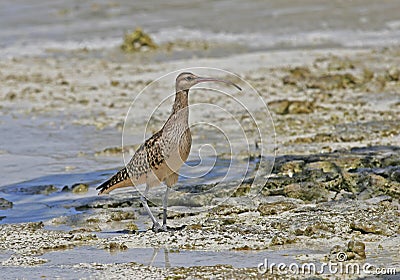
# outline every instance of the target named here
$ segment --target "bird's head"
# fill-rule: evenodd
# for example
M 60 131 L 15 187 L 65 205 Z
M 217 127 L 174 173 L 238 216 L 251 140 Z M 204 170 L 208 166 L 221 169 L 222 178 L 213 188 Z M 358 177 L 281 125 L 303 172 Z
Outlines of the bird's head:
M 232 82 L 214 78 L 206 77 L 201 77 L 189 72 L 184 72 L 180 74 L 179 74 L 176 79 L 176 92 L 187 90 L 188 90 L 195 85 L 202 82 L 221 82 L 235 87 L 239 90 L 241 91 L 241 88 Z

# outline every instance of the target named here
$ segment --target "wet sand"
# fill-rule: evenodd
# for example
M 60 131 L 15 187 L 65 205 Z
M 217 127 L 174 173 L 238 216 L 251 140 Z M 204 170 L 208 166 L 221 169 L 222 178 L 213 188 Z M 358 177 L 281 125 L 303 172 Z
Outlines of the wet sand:
M 347 263 L 370 263 L 375 266 L 400 269 L 399 214 L 400 181 L 399 173 L 400 51 L 398 47 L 370 49 L 323 49 L 264 52 L 238 55 L 226 58 L 198 58 L 164 62 L 134 63 L 143 58 L 132 56 L 125 60 L 83 55 L 44 57 L 5 59 L 0 61 L 0 78 L 3 82 L 0 92 L 1 126 L 7 132 L 1 140 L 0 167 L 9 176 L 2 176 L 0 197 L 15 204 L 2 203 L 0 233 L 0 268 L 12 279 L 19 277 L 32 278 L 44 277 L 113 279 L 146 278 L 262 278 L 256 267 L 267 258 L 276 262 L 295 263 L 335 261 L 337 250 L 346 252 Z M 97 197 L 94 187 L 123 163 L 121 156 L 121 132 L 126 113 L 135 93 L 161 74 L 181 68 L 199 65 L 227 69 L 237 74 L 256 88 L 269 107 L 276 135 L 276 145 L 268 146 L 268 155 L 277 157 L 271 175 L 267 166 L 256 166 L 268 180 L 264 185 L 252 185 L 253 171 L 228 200 L 216 201 L 218 206 L 209 211 L 190 201 L 183 204 L 180 193 L 172 194 L 168 225 L 178 230 L 156 234 L 148 230 L 150 226 L 134 189 L 121 191 L 106 197 Z M 141 107 L 135 107 L 137 119 L 130 128 L 132 146 L 141 142 L 143 122 L 153 108 L 153 95 L 147 95 Z M 30 202 L 45 200 L 43 211 L 60 213 L 46 219 L 30 218 L 29 207 L 22 212 L 17 211 Z M 227 108 L 234 108 L 222 99 L 200 94 L 191 96 L 191 102 L 222 104 Z M 150 125 L 150 130 L 159 128 L 169 109 L 168 103 Z M 206 127 L 201 127 L 194 132 L 195 154 L 203 136 L 210 135 Z M 334 278 L 355 279 L 360 275 L 328 274 L 314 276 L 318 279 Z M 71 180 L 57 179 L 57 174 L 78 174 L 86 172 L 94 173 Z M 170 81 L 161 81 L 155 94 L 173 91 Z M 183 192 L 201 190 L 207 183 L 189 186 L 184 184 L 177 187 Z M 209 123 L 215 122 L 213 115 L 197 113 L 193 116 Z M 88 189 L 72 192 L 74 183 L 87 183 Z M 26 184 L 18 182 L 48 175 L 56 176 Z M 285 279 L 284 275 L 268 272 L 268 276 Z M 254 197 L 250 186 L 254 186 L 261 192 Z M 260 156 L 254 148 L 251 155 L 252 161 Z M 227 131 L 236 136 L 236 127 L 227 127 Z M 18 217 L 24 216 L 28 219 L 18 223 Z M 296 279 L 303 279 L 305 275 L 292 275 Z M 355 249 L 350 241 L 359 242 Z M 251 156 L 238 153 L 243 158 Z M 161 211 L 155 205 L 153 211 Z M 223 151 L 217 156 L 224 158 Z

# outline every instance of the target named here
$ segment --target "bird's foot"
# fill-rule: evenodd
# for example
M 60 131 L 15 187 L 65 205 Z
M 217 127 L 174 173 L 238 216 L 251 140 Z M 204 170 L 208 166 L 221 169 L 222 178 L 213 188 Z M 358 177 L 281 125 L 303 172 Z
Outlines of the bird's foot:
M 166 231 L 164 228 L 165 227 L 163 227 L 157 222 L 158 223 L 153 223 L 152 230 L 152 231 L 156 233 Z
M 152 229 L 152 231 L 156 233 L 161 232 L 174 231 L 178 231 L 183 229 L 186 228 L 186 225 L 184 225 L 177 227 L 169 227 L 165 224 L 164 224 L 161 226 L 158 222 L 157 224 L 153 224 Z

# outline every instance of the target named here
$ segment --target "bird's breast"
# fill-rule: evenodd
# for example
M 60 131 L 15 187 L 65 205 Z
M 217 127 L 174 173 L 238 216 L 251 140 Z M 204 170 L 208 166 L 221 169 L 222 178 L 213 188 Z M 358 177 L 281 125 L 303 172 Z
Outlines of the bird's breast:
M 192 140 L 190 130 L 191 129 L 187 128 L 184 133 L 183 133 L 179 143 L 179 150 L 180 156 L 184 162 L 186 161 L 189 155 L 191 147 Z
M 164 153 L 168 166 L 176 173 L 179 169 L 187 159 L 189 155 L 191 147 L 191 141 L 192 143 L 191 135 L 190 131 L 188 127 L 182 127 L 175 127 L 172 131 L 174 132 L 169 135 L 166 135 L 164 139 L 165 139 L 164 144 Z

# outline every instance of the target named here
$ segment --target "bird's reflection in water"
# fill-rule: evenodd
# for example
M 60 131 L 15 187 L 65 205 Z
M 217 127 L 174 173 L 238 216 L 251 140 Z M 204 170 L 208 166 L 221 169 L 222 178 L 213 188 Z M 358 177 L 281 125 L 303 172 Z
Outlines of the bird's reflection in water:
M 170 268 L 171 266 L 169 259 L 169 255 L 168 250 L 167 248 L 154 248 L 153 251 L 153 253 L 150 261 L 148 265 L 151 266 L 153 266 L 153 264 L 157 255 L 161 249 L 164 253 L 164 258 L 165 268 Z

